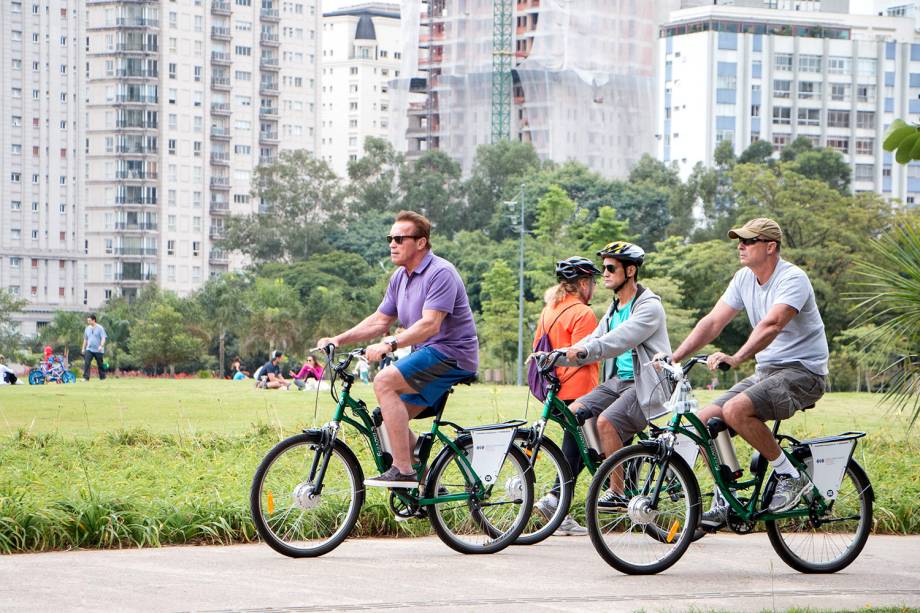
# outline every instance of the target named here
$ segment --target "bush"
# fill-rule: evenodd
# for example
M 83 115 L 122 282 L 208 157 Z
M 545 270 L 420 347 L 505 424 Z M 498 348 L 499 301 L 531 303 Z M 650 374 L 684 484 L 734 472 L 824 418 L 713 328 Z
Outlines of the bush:
M 197 373 L 197 377 L 200 379 L 209 379 L 213 378 L 213 375 L 211 371 L 207 370 L 199 370 Z

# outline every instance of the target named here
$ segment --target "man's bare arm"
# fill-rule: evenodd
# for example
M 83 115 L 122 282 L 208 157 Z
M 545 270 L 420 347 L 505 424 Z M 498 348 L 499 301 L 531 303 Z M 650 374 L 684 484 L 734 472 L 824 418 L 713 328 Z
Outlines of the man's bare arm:
M 720 299 L 712 310 L 698 322 L 690 334 L 673 353 L 671 357 L 674 362 L 680 362 L 716 338 L 739 311 L 733 308 Z

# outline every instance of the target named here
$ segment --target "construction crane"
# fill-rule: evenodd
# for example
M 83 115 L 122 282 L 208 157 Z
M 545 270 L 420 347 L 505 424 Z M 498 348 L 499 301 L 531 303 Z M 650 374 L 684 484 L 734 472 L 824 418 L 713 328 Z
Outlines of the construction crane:
M 491 77 L 491 143 L 511 139 L 511 110 L 513 81 L 512 77 L 513 55 L 513 0 L 493 0 L 492 72 Z

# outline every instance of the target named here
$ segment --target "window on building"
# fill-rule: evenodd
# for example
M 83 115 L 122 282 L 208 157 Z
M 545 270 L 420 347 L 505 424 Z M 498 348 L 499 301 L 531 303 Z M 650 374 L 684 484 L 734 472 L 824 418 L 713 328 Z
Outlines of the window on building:
M 875 77 L 877 70 L 877 59 L 859 58 L 857 62 L 857 76 L 864 77 Z
M 786 53 L 778 53 L 774 55 L 774 71 L 786 71 L 791 72 L 793 68 L 793 55 Z
M 875 164 L 856 164 L 854 170 L 854 181 L 874 181 L 875 177 Z
M 851 70 L 851 59 L 846 57 L 838 56 L 830 56 L 827 61 L 827 66 L 829 74 L 850 74 Z
M 775 152 L 782 151 L 783 148 L 788 145 L 791 139 L 791 134 L 774 133 L 772 139 L 773 148 Z
M 849 101 L 851 85 L 847 83 L 834 83 L 830 85 L 830 96 L 832 101 L 841 101 L 845 102 Z
M 797 121 L 798 125 L 813 126 L 820 126 L 820 109 L 799 108 L 797 112 L 798 116 L 798 120 Z
M 874 103 L 876 99 L 876 86 L 868 84 L 856 84 L 856 96 L 858 102 L 863 102 Z
M 786 99 L 791 97 L 792 81 L 788 80 L 784 80 L 774 79 L 773 86 L 774 97 Z
M 827 112 L 827 123 L 828 127 L 833 127 L 850 128 L 850 111 L 846 110 L 829 110 Z
M 874 155 L 875 142 L 875 138 L 856 138 L 854 142 L 854 150 L 857 155 Z
M 773 123 L 780 125 L 787 125 L 791 124 L 791 113 L 792 109 L 789 107 L 783 107 L 775 106 L 773 109 Z
M 808 100 L 821 98 L 822 84 L 820 81 L 800 81 L 798 84 L 798 98 Z
M 847 155 L 849 152 L 849 138 L 839 137 L 827 137 L 827 147 L 835 150 L 842 154 Z
M 799 54 L 799 72 L 809 72 L 820 73 L 822 69 L 822 57 L 819 55 L 815 55 Z
M 856 118 L 857 116 L 857 123 L 856 127 L 862 129 L 875 129 L 875 111 L 857 111 Z

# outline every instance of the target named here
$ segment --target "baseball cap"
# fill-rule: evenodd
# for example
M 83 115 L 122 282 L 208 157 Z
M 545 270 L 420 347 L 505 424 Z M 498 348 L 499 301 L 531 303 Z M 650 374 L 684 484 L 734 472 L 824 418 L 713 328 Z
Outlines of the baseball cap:
M 782 242 L 782 232 L 779 226 L 774 220 L 767 218 L 756 218 L 745 223 L 741 228 L 731 229 L 728 233 L 729 238 L 734 239 L 745 238 L 754 238 L 759 237 L 773 241 Z

